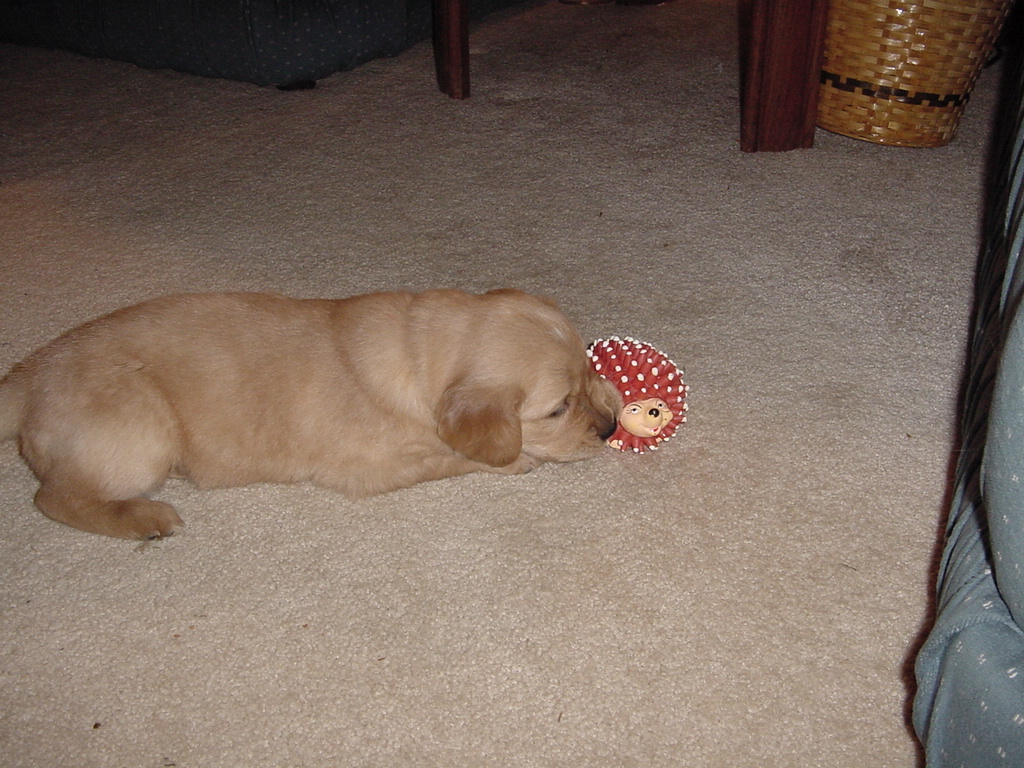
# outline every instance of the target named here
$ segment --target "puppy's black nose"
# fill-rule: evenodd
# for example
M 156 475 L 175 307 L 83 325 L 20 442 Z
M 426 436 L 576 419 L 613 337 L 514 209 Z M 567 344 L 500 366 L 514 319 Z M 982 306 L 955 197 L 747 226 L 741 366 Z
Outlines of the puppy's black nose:
M 600 433 L 600 437 L 602 441 L 606 441 L 613 435 L 617 428 L 617 420 L 613 418 L 609 421 L 609 426 L 606 427 L 604 431 Z
M 661 414 L 660 409 L 656 408 L 651 408 L 648 413 L 652 417 L 659 418 Z

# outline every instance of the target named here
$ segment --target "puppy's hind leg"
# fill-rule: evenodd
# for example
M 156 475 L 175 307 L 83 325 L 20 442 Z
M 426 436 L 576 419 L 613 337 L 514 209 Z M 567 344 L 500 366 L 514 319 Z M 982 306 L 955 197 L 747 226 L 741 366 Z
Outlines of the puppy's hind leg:
M 54 409 L 24 428 L 21 437 L 22 454 L 41 483 L 35 498 L 36 505 L 47 517 L 81 530 L 119 538 L 148 539 L 168 536 L 184 525 L 172 506 L 142 496 L 163 484 L 175 463 L 176 443 L 168 421 L 156 408 L 141 408 L 125 414 L 109 414 L 104 418 L 88 418 L 80 412 L 67 413 Z
M 35 504 L 47 517 L 83 531 L 119 538 L 148 540 L 169 536 L 182 527 L 184 523 L 172 507 L 165 503 L 141 497 L 119 500 L 103 500 L 92 494 L 66 490 L 44 482 L 35 496 Z

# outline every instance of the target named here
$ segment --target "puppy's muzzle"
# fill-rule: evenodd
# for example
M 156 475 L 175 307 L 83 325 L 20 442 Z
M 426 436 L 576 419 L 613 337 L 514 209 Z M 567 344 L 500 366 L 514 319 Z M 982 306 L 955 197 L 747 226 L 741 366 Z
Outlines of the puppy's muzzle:
M 605 418 L 601 419 L 604 423 L 599 426 L 599 436 L 602 441 L 607 441 L 615 432 L 618 426 L 617 421 L 618 420 L 613 417 L 609 419 Z

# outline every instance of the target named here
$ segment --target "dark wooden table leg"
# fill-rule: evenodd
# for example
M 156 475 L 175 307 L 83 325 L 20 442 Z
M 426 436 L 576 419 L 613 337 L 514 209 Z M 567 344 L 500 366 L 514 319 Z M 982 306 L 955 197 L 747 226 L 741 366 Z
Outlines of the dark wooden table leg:
M 460 99 L 469 98 L 470 92 L 468 30 L 468 11 L 467 0 L 433 0 L 433 36 L 435 63 L 438 83 L 441 90 L 451 98 Z
M 741 90 L 741 150 L 746 151 L 783 151 L 812 146 L 817 116 L 820 71 L 828 8 L 828 0 L 740 0 Z

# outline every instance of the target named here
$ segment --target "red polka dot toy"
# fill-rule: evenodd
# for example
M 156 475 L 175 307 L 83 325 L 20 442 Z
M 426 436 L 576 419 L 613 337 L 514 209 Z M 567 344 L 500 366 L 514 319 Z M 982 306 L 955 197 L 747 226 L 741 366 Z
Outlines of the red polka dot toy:
M 592 366 L 596 372 L 615 386 L 623 397 L 625 405 L 619 416 L 617 429 L 607 441 L 610 447 L 642 454 L 647 450 L 656 450 L 661 443 L 671 438 L 679 425 L 686 422 L 688 407 L 686 400 L 689 388 L 683 381 L 683 373 L 670 359 L 650 345 L 631 338 L 612 337 L 594 341 L 588 351 Z

